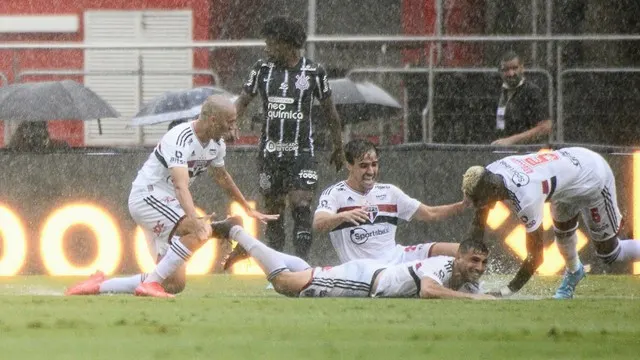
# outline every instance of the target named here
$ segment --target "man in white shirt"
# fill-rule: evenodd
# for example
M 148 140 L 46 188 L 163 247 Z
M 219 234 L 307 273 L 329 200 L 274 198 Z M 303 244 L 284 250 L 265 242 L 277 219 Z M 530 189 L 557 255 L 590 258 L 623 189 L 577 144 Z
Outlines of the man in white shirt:
M 622 223 L 621 213 L 617 203 L 615 181 L 611 168 L 602 156 L 585 148 L 573 147 L 548 152 L 509 156 L 494 162 L 485 167 L 475 166 L 468 169 L 463 177 L 462 189 L 465 196 L 472 201 L 477 210 L 472 232 L 476 237 L 481 236 L 489 209 L 498 201 L 504 200 L 526 228 L 526 239 L 528 255 L 518 272 L 510 283 L 494 294 L 507 296 L 521 289 L 531 277 L 543 261 L 543 204 L 550 201 L 556 243 L 566 262 L 566 270 L 563 280 L 553 297 L 559 299 L 572 299 L 576 287 L 585 274 L 577 252 L 577 237 L 578 217 L 582 216 L 598 256 L 607 264 L 640 260 L 640 241 L 618 239 L 618 233 Z
M 84 295 L 104 293 L 134 293 L 141 296 L 170 297 L 184 289 L 186 281 L 185 264 L 194 252 L 202 246 L 212 235 L 210 217 L 199 217 L 189 187 L 194 178 L 208 169 L 216 183 L 225 190 L 230 197 L 242 204 L 249 215 L 263 222 L 277 219 L 279 215 L 266 215 L 252 209 L 223 165 L 226 148 L 224 141 L 236 128 L 236 112 L 234 104 L 225 96 L 215 95 L 207 99 L 203 106 L 198 120 L 177 125 L 164 135 L 139 172 L 133 183 L 129 198 L 129 209 L 133 218 L 144 230 L 152 256 L 160 261 L 151 274 L 140 274 L 130 277 L 105 280 L 104 273 L 98 272 L 88 279 L 68 289 L 66 295 Z
M 313 230 L 328 232 L 341 263 L 357 259 L 375 259 L 390 263 L 402 263 L 426 258 L 430 256 L 445 255 L 454 256 L 457 251 L 458 243 L 429 243 L 407 246 L 396 245 L 395 236 L 398 219 L 409 221 L 416 220 L 427 222 L 438 221 L 462 212 L 467 206 L 462 202 L 439 206 L 428 206 L 409 196 L 392 184 L 378 183 L 378 150 L 374 144 L 364 139 L 355 139 L 346 144 L 345 153 L 349 175 L 347 179 L 331 186 L 322 193 L 313 221 Z
M 337 266 L 311 267 L 301 259 L 272 249 L 252 236 L 230 218 L 225 222 L 217 222 L 212 225 L 215 231 L 237 241 L 261 267 L 276 291 L 282 295 L 296 297 L 372 297 L 439 298 L 495 299 L 492 295 L 481 293 L 478 281 L 486 269 L 488 253 L 488 249 L 482 240 L 470 238 L 460 243 L 455 257 L 441 256 L 427 258 L 399 264 L 389 264 L 383 261 L 368 259 L 353 260 Z

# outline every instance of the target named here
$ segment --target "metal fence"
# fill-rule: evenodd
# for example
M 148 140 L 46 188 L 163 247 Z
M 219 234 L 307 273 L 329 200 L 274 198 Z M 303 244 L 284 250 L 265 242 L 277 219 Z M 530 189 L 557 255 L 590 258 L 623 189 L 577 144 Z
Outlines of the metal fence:
M 429 143 L 434 141 L 433 130 L 434 118 L 433 101 L 438 90 L 434 85 L 434 79 L 440 73 L 489 73 L 498 70 L 493 68 L 445 68 L 437 65 L 436 53 L 437 45 L 444 43 L 510 43 L 523 42 L 531 44 L 533 49 L 540 43 L 546 44 L 548 49 L 555 49 L 555 69 L 536 68 L 529 71 L 543 73 L 549 81 L 548 94 L 550 114 L 555 114 L 556 131 L 554 140 L 562 143 L 565 139 L 565 100 L 564 93 L 566 76 L 577 73 L 599 73 L 640 72 L 638 68 L 564 68 L 562 50 L 567 43 L 576 42 L 605 42 L 640 41 L 640 35 L 535 35 L 513 36 L 333 36 L 312 35 L 308 39 L 309 45 L 328 44 L 338 45 L 345 44 L 360 45 L 364 44 L 378 46 L 382 49 L 399 49 L 424 48 L 430 45 L 429 52 L 428 67 L 417 69 L 403 69 L 383 67 L 354 68 L 349 74 L 369 72 L 425 72 L 429 74 L 429 92 L 427 106 L 423 110 L 422 142 Z M 12 50 L 14 59 L 14 70 L 18 70 L 17 55 L 22 50 L 74 49 L 79 50 L 106 49 L 201 49 L 258 48 L 264 46 L 263 40 L 224 40 L 181 43 L 133 43 L 129 44 L 115 43 L 6 43 L 0 44 L 0 50 Z M 78 70 L 59 70 L 57 75 L 88 75 Z M 25 71 L 16 71 L 17 79 L 27 75 L 39 75 L 36 71 L 29 70 Z M 218 83 L 222 83 L 217 73 L 209 73 Z M 134 71 L 126 74 L 141 76 L 140 72 Z M 6 83 L 6 76 L 0 73 L 0 80 Z M 547 57 L 554 52 L 547 50 Z

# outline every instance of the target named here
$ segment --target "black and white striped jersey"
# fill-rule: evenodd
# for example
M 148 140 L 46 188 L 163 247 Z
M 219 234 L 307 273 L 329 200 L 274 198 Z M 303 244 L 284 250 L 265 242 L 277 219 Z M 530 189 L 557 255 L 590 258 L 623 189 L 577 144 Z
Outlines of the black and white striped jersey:
M 205 144 L 201 143 L 196 137 L 192 122 L 187 122 L 176 126 L 167 132 L 161 139 L 142 167 L 133 183 L 133 187 L 157 186 L 175 196 L 175 191 L 170 174 L 169 169 L 173 167 L 184 167 L 189 170 L 190 184 L 194 177 L 205 171 L 207 167 L 211 165 L 219 167 L 224 166 L 224 157 L 226 153 L 226 145 L 222 139 L 218 142 L 211 140 Z
M 260 146 L 263 156 L 296 157 L 302 151 L 308 152 L 314 155 L 314 99 L 323 100 L 331 96 L 331 91 L 325 69 L 320 65 L 302 56 L 294 68 L 286 68 L 277 66 L 272 62 L 260 59 L 253 67 L 248 78 L 243 87 L 245 92 L 251 95 L 260 94 L 263 104 L 263 110 L 264 114 Z

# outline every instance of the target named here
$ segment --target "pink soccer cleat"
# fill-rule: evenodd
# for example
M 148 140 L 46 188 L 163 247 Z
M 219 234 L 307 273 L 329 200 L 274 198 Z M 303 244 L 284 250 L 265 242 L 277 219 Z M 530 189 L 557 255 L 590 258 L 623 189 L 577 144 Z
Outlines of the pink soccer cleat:
M 78 295 L 98 295 L 100 292 L 100 287 L 101 283 L 105 281 L 105 274 L 101 271 L 97 271 L 92 275 L 88 279 L 78 283 L 75 285 L 70 287 L 65 291 L 65 295 L 69 296 Z
M 167 293 L 159 282 L 150 282 L 148 283 L 142 283 L 136 287 L 134 295 L 138 296 L 157 297 L 162 298 L 174 298 L 175 295 Z

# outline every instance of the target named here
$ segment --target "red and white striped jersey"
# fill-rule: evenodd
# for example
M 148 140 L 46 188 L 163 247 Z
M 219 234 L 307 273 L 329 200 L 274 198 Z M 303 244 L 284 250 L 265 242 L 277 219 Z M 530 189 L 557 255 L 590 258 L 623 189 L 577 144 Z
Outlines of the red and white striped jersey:
M 369 222 L 357 225 L 350 223 L 344 223 L 331 230 L 329 236 L 341 262 L 345 262 L 357 259 L 375 259 L 385 261 L 391 260 L 396 246 L 395 236 L 398 219 L 410 220 L 420 205 L 419 201 L 410 197 L 394 185 L 378 183 L 368 192 L 363 194 L 349 187 L 344 180 L 324 190 L 320 198 L 316 212 L 326 212 L 334 214 L 365 206 L 369 216 Z

